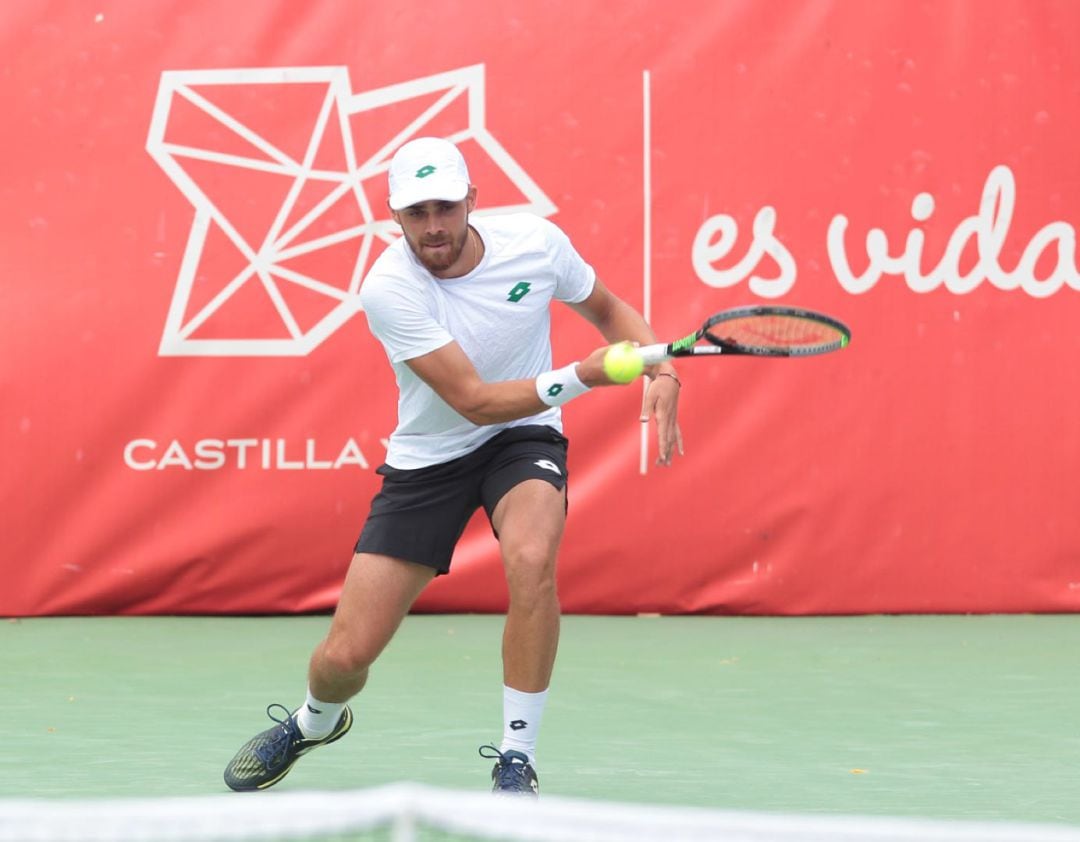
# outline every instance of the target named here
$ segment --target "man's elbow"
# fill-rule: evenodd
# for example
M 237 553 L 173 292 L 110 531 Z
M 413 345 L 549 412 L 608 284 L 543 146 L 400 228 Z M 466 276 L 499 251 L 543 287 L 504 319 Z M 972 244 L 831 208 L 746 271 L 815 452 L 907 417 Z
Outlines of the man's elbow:
M 476 426 L 484 426 L 491 423 L 481 409 L 471 406 L 459 406 L 455 408 L 457 412 L 469 422 Z
M 468 421 L 476 426 L 486 426 L 502 422 L 511 419 L 495 413 L 487 411 L 481 409 L 467 412 L 460 412 Z
M 482 390 L 478 390 L 472 394 L 460 396 L 452 405 L 455 411 L 471 423 L 477 426 L 484 426 L 494 424 L 508 419 L 499 416 Z

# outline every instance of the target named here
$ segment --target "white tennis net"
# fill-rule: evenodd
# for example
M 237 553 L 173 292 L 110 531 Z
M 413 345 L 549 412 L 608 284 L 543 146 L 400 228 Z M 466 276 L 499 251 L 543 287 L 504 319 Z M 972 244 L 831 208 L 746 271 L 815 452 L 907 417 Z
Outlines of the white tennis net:
M 159 799 L 71 800 L 0 799 L 0 842 L 214 842 L 230 840 L 349 840 L 386 839 L 392 842 L 419 842 L 423 840 L 541 840 L 548 842 L 683 842 L 709 840 L 737 842 L 1080 842 L 1080 828 L 1046 824 L 984 823 L 895 818 L 765 814 L 684 807 L 650 806 L 547 797 L 536 801 L 403 783 L 355 792 L 270 792 L 251 795 L 216 795 Z

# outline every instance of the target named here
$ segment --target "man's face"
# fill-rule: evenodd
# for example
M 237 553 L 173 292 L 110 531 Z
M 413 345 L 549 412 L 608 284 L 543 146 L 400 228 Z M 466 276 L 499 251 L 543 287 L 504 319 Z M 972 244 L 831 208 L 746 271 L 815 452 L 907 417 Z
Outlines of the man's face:
M 399 211 L 392 211 L 393 217 L 401 227 L 407 243 L 422 264 L 435 276 L 441 278 L 455 277 L 469 270 L 457 271 L 465 262 L 463 254 L 468 234 L 468 216 L 475 204 L 476 189 L 471 187 L 465 199 L 458 202 L 432 200 L 412 205 Z

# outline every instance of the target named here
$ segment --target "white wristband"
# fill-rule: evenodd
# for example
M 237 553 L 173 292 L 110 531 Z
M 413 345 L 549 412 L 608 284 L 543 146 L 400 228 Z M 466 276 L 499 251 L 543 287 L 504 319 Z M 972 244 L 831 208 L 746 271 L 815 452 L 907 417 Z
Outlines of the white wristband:
M 537 376 L 535 382 L 537 393 L 541 401 L 549 406 L 560 406 L 572 399 L 588 392 L 590 388 L 584 385 L 576 374 L 577 361 L 563 368 L 545 372 Z

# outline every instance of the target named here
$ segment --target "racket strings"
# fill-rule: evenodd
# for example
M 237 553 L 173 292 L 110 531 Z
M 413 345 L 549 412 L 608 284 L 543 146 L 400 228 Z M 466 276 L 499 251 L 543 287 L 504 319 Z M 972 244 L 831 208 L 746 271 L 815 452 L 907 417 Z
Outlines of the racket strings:
M 815 349 L 846 344 L 846 335 L 835 326 L 809 319 L 788 315 L 758 315 L 746 316 L 723 321 L 707 331 L 706 337 L 715 344 L 778 350 Z

